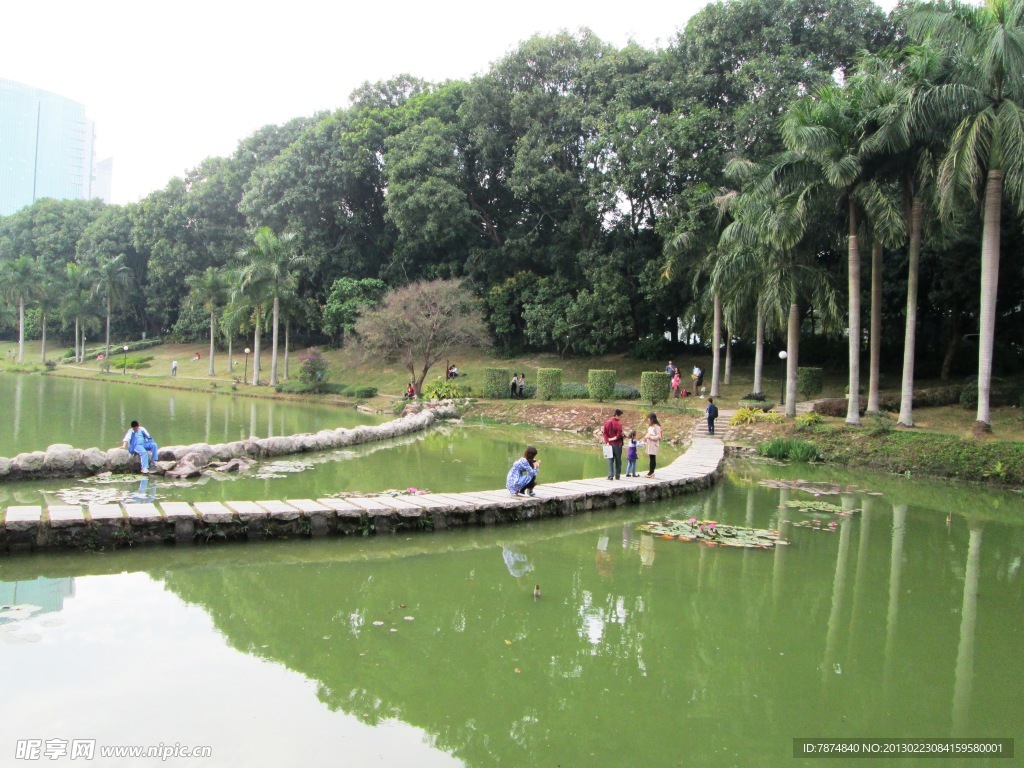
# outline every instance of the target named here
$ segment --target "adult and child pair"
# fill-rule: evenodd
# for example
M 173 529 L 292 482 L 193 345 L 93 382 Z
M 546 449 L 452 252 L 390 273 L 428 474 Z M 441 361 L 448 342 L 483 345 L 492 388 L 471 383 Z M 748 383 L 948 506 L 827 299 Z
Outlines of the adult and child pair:
M 647 431 L 640 442 L 636 438 L 636 431 L 632 430 L 626 436 L 620 417 L 624 414 L 620 409 L 616 409 L 611 418 L 603 425 L 602 434 L 605 446 L 605 455 L 608 460 L 608 480 L 619 479 L 621 472 L 623 446 L 628 438 L 626 477 L 640 477 L 636 470 L 639 448 L 644 447 L 649 458 L 649 471 L 645 476 L 649 478 L 654 477 L 663 431 L 657 416 L 652 412 L 647 415 Z

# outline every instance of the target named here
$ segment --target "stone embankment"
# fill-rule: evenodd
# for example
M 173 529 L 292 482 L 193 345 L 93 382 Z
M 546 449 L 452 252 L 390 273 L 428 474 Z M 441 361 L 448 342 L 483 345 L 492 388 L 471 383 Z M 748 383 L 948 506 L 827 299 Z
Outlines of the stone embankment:
M 536 496 L 511 496 L 505 489 L 464 493 L 386 494 L 364 497 L 192 503 L 178 502 L 111 504 L 32 506 L 10 506 L 0 514 L 0 553 L 76 548 L 85 549 L 164 543 L 187 544 L 229 540 L 264 540 L 276 538 L 362 535 L 486 525 L 568 516 L 595 510 L 642 503 L 700 491 L 710 486 L 722 473 L 725 449 L 722 441 L 712 438 L 697 438 L 686 453 L 656 472 L 656 478 L 625 478 L 615 481 L 598 478 L 537 485 Z
M 325 429 L 318 432 L 267 438 L 251 437 L 247 440 L 211 445 L 203 443 L 184 446 L 167 446 L 159 449 L 156 473 L 184 477 L 194 476 L 212 462 L 229 462 L 233 460 L 265 458 L 315 451 L 324 451 L 394 438 L 429 428 L 437 420 L 458 417 L 458 410 L 449 402 L 417 412 L 410 412 L 400 418 L 383 424 L 352 428 Z M 120 448 L 105 450 L 97 448 L 78 449 L 66 444 L 53 444 L 45 450 L 19 454 L 12 458 L 0 457 L 0 481 L 84 477 L 105 472 L 121 473 L 140 472 L 140 457 Z

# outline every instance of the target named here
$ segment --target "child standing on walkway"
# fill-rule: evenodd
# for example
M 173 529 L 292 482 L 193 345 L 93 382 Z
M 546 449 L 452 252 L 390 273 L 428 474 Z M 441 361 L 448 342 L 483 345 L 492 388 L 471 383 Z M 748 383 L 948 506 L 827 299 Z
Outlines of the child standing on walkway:
M 638 447 L 640 444 L 636 439 L 636 430 L 631 430 L 628 435 L 627 460 L 627 466 L 626 477 L 639 477 L 636 470 L 636 466 L 638 459 Z

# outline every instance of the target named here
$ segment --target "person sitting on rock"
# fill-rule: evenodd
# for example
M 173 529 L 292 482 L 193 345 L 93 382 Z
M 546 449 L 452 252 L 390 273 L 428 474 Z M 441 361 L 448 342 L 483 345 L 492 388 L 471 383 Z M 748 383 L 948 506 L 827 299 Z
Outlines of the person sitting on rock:
M 124 437 L 121 448 L 126 449 L 132 454 L 139 454 L 142 474 L 149 474 L 150 453 L 154 462 L 158 460 L 158 446 L 145 428 L 141 427 L 138 421 L 132 420 L 131 427 Z

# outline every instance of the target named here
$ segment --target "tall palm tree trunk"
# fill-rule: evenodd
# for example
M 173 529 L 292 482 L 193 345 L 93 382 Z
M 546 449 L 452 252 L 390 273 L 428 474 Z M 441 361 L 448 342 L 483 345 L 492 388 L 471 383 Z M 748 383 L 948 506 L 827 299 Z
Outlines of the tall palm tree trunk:
M 900 408 L 898 424 L 907 427 L 913 427 L 913 393 L 917 311 L 923 211 L 923 201 L 920 195 L 915 195 L 911 201 L 909 250 L 908 257 L 907 302 L 905 336 Z
M 787 324 L 787 349 L 786 372 L 786 405 L 785 416 L 792 418 L 796 416 L 797 378 L 800 326 L 799 308 L 797 303 L 793 302 L 790 306 Z
M 754 372 L 753 392 L 758 394 L 762 393 L 763 354 L 764 330 L 764 319 L 763 314 L 759 308 L 757 312 L 755 347 Z
M 277 384 L 278 370 L 278 342 L 279 320 L 279 297 L 275 294 L 273 300 L 272 323 L 272 356 L 271 365 L 270 386 L 274 386 Z
M 719 396 L 720 356 L 721 332 L 721 324 L 722 308 L 720 294 L 716 292 L 714 298 L 713 327 L 713 346 L 711 388 L 710 394 L 713 398 Z
M 999 170 L 989 170 L 987 179 L 984 208 L 980 310 L 979 327 L 978 406 L 975 430 L 991 432 L 990 413 L 990 389 L 992 372 L 1000 248 L 1001 207 L 1003 188 L 1003 172 Z
M 79 357 L 79 321 L 76 317 L 75 321 L 74 338 L 74 360 L 76 364 L 80 362 Z
M 257 386 L 259 382 L 260 358 L 260 317 L 263 309 L 257 305 L 256 312 L 256 317 L 254 329 L 254 360 L 252 385 Z
M 228 371 L 229 373 L 233 372 L 233 336 L 229 334 L 228 341 L 228 348 L 227 352 L 228 356 Z
M 45 365 L 46 359 L 46 334 L 47 314 L 45 311 L 41 313 L 40 319 L 41 325 L 41 360 Z
M 208 375 L 213 376 L 215 375 L 214 353 L 215 353 L 215 314 L 211 309 L 210 318 L 210 335 L 209 364 Z
M 109 363 L 110 338 L 110 331 L 111 311 L 112 301 L 109 292 L 106 303 L 106 335 L 105 342 L 104 363 Z
M 728 327 L 725 330 L 725 337 L 726 341 L 725 348 L 725 355 L 724 376 L 723 383 L 730 386 L 731 382 L 732 356 L 731 351 L 731 332 Z
M 846 424 L 853 425 L 860 425 L 859 406 L 859 367 L 861 335 L 860 320 L 860 263 L 859 240 L 857 233 L 857 213 L 855 203 L 851 197 L 848 202 L 849 214 L 848 271 L 849 313 L 848 323 L 849 327 L 849 392 Z
M 284 366 L 284 377 L 286 380 L 290 378 L 289 373 L 289 351 L 290 343 L 289 345 L 290 333 L 290 319 L 285 319 Z
M 19 364 L 23 363 L 24 357 L 24 335 L 25 321 L 24 317 L 25 313 L 24 304 L 24 298 L 19 298 L 19 330 L 18 357 L 17 362 Z
M 881 321 L 882 264 L 883 256 L 883 245 L 877 241 L 872 243 L 871 306 L 870 331 L 869 375 L 869 388 L 866 412 L 877 415 L 880 411 L 879 390 L 879 380 Z

